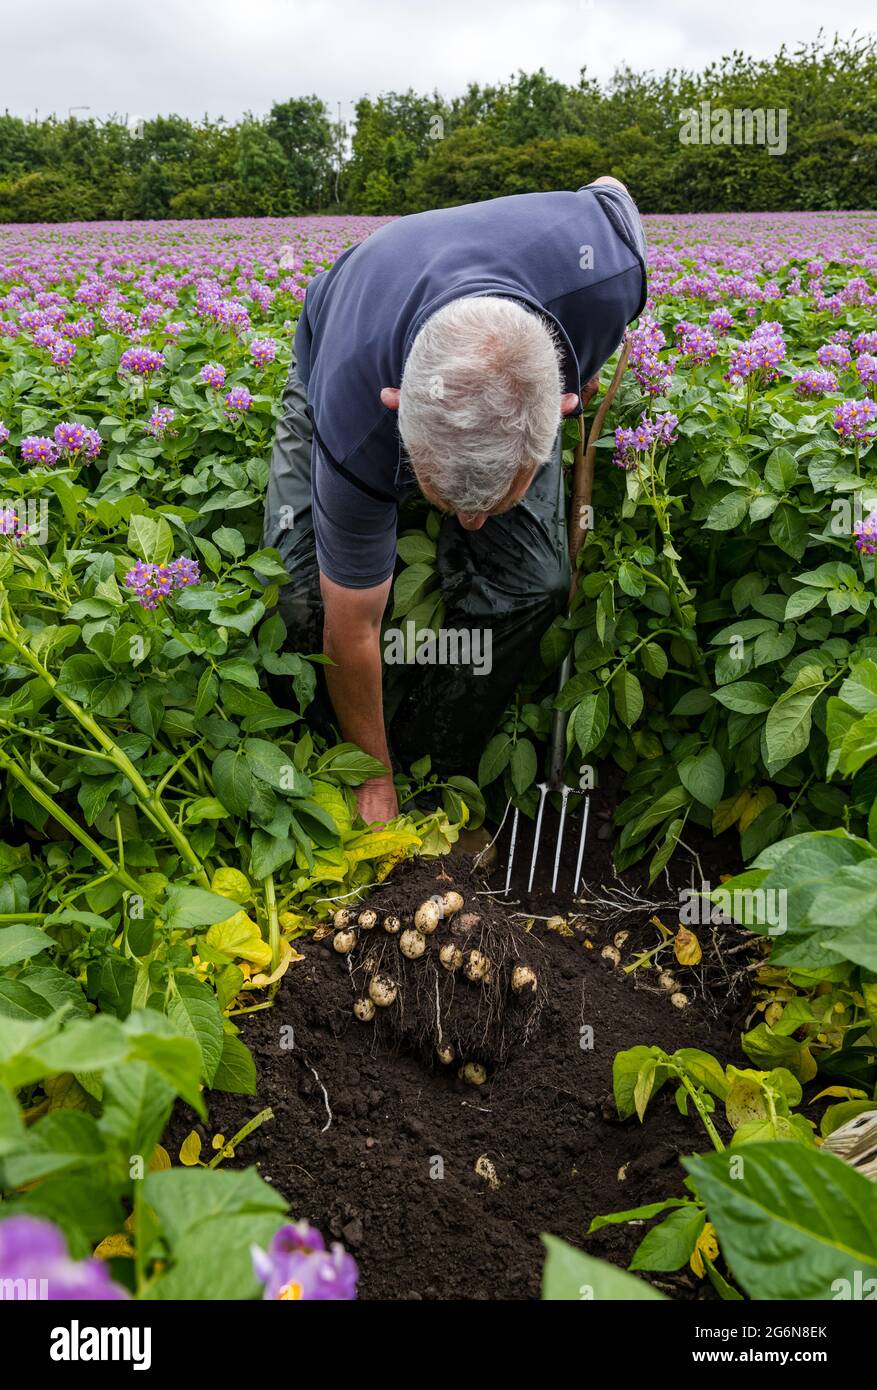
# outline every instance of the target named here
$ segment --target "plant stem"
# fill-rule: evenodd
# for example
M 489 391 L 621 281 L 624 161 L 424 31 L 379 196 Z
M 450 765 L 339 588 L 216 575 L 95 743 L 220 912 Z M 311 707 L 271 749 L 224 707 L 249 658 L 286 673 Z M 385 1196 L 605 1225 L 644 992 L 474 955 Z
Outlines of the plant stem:
M 269 928 L 269 943 L 271 947 L 271 966 L 272 970 L 276 969 L 280 959 L 280 928 L 273 875 L 269 874 L 264 881 L 264 892 Z
M 725 1147 L 708 1113 L 698 1092 L 683 1071 L 679 1070 L 677 1074 L 691 1101 L 700 1116 L 708 1135 L 715 1148 L 719 1152 L 723 1152 Z
M 221 1148 L 206 1166 L 210 1170 L 218 1167 L 225 1157 L 233 1156 L 236 1149 L 252 1132 L 266 1121 L 274 1118 L 273 1110 L 268 1106 L 250 1120 L 226 1143 Z

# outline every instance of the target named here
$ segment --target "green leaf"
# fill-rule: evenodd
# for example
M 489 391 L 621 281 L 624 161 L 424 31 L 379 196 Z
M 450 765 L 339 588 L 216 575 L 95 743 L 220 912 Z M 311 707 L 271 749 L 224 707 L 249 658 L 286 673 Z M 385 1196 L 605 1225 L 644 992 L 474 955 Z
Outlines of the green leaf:
M 508 734 L 501 733 L 495 735 L 490 739 L 481 756 L 477 774 L 477 780 L 480 787 L 484 787 L 501 775 L 510 761 L 512 752 L 512 741 Z
M 525 738 L 519 738 L 514 745 L 510 759 L 510 769 L 513 787 L 517 794 L 521 795 L 535 782 L 537 771 L 537 756 L 535 748 L 531 741 Z
M 644 668 L 651 675 L 659 679 L 665 675 L 669 664 L 668 658 L 662 647 L 656 643 L 647 642 L 642 649 L 641 657 Z
M 136 513 L 130 518 L 127 542 L 129 550 L 147 563 L 164 564 L 173 555 L 173 536 L 168 522 L 162 517 L 154 519 Z
M 715 749 L 710 747 L 704 749 L 696 755 L 683 760 L 678 767 L 680 781 L 696 800 L 704 804 L 710 809 L 714 809 L 721 798 L 724 787 L 725 772 L 721 757 Z
M 693 1253 L 706 1221 L 706 1213 L 701 1207 L 691 1203 L 674 1211 L 648 1233 L 639 1245 L 628 1267 L 632 1270 L 676 1271 L 686 1265 Z
M 548 1301 L 587 1301 L 591 1300 L 628 1301 L 640 1300 L 665 1301 L 665 1296 L 645 1282 L 606 1262 L 583 1253 L 556 1237 L 543 1235 L 542 1239 L 547 1251 L 542 1280 L 542 1299 Z
M 198 927 L 209 926 L 226 920 L 239 910 L 239 905 L 231 900 L 201 888 L 189 886 L 172 885 L 167 888 L 166 902 L 162 910 L 162 916 L 168 928 L 173 931 L 189 932 Z
M 50 936 L 37 927 L 23 923 L 16 923 L 0 928 L 0 969 L 5 968 L 38 955 L 55 944 Z
M 127 679 L 105 667 L 97 656 L 84 654 L 79 654 L 66 659 L 61 667 L 58 678 L 58 689 L 96 714 L 114 718 L 123 712 L 131 700 L 132 688 Z
M 839 1294 L 835 1282 L 877 1277 L 877 1186 L 832 1155 L 792 1142 L 747 1145 L 742 1151 L 682 1159 L 714 1224 L 723 1255 L 737 1282 L 752 1299 L 831 1300 Z
M 782 446 L 773 450 L 768 459 L 765 468 L 765 480 L 774 492 L 781 494 L 787 493 L 797 480 L 798 474 L 798 468 L 796 460 L 789 450 Z
M 180 1033 L 196 1040 L 201 1052 L 204 1080 L 208 1086 L 212 1084 L 223 1053 L 224 1036 L 223 1019 L 216 996 L 212 988 L 192 975 L 179 973 L 174 976 L 174 989 L 167 1000 L 167 1014 Z
M 608 730 L 610 715 L 608 691 L 603 689 L 595 694 L 586 695 L 579 704 L 570 721 L 570 731 L 584 756 L 598 746 Z
M 140 1155 L 146 1162 L 161 1137 L 171 1113 L 176 1096 L 175 1088 L 145 1062 L 132 1062 L 105 1072 L 103 1079 L 102 1111 L 99 1122 L 101 1133 L 116 1143 L 126 1155 Z
M 411 534 L 400 536 L 397 542 L 397 550 L 400 557 L 407 566 L 418 564 L 434 565 L 436 558 L 437 547 L 435 541 L 422 532 L 416 532 Z
M 638 720 L 643 711 L 644 701 L 642 689 L 639 681 L 633 673 L 623 668 L 617 672 L 612 681 L 612 687 L 616 712 L 623 723 L 629 728 Z
M 244 756 L 236 750 L 224 749 L 217 756 L 213 764 L 212 773 L 213 785 L 218 797 L 231 813 L 239 817 L 247 817 L 250 808 L 252 797 L 252 774 Z
M 224 1034 L 221 1058 L 213 1078 L 213 1089 L 244 1095 L 256 1095 L 257 1077 L 255 1063 L 249 1050 L 240 1039 L 230 1034 Z
M 775 695 L 768 687 L 760 683 L 741 680 L 725 686 L 714 692 L 712 698 L 725 707 L 735 712 L 746 714 L 760 713 L 770 709 L 775 701 Z
M 813 706 L 827 684 L 820 667 L 808 665 L 800 670 L 792 685 L 775 703 L 768 714 L 765 729 L 765 741 L 771 767 L 779 767 L 807 748 L 810 738 Z

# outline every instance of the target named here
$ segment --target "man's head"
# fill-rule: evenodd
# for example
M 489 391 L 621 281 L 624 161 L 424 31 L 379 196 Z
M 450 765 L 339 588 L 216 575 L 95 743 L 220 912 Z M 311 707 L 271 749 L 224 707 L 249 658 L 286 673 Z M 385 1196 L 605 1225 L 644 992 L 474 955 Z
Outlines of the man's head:
M 428 319 L 416 336 L 405 366 L 398 400 L 400 433 L 423 493 L 443 509 L 455 513 L 466 528 L 477 529 L 487 517 L 509 509 L 524 496 L 538 467 L 549 458 L 562 412 L 571 407 L 562 394 L 560 356 L 553 334 L 542 318 L 511 299 L 484 296 L 455 299 Z

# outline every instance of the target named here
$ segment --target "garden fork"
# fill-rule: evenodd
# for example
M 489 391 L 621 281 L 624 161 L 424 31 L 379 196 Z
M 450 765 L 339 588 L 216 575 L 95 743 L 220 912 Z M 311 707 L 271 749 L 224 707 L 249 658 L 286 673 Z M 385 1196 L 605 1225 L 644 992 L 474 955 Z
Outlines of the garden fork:
M 587 533 L 595 467 L 596 445 L 606 416 L 626 367 L 631 345 L 625 341 L 612 380 L 596 412 L 585 447 L 583 416 L 579 421 L 579 439 L 575 453 L 569 515 L 568 536 L 571 577 L 569 605 L 571 609 L 578 585 L 577 558 Z M 539 795 L 527 892 L 532 890 L 540 846 L 545 804 L 549 792 L 559 792 L 561 803 L 552 874 L 551 894 L 556 892 L 569 798 L 581 790 L 563 781 L 567 720 L 564 710 L 555 709 L 551 729 L 546 780 L 538 784 Z M 588 829 L 590 798 L 585 794 L 572 890 L 575 894 L 579 889 Z M 508 896 L 516 849 L 520 814 L 517 806 L 514 811 L 504 892 Z M 571 678 L 574 654 L 571 649 L 561 665 L 558 683 L 558 696 Z

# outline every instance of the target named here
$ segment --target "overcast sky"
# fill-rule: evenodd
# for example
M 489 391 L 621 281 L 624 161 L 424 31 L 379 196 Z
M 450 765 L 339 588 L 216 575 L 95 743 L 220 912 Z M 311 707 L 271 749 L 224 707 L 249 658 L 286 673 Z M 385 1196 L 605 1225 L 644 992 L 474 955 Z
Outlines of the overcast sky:
M 205 113 L 235 119 L 246 111 L 265 113 L 275 99 L 315 92 L 348 119 L 356 96 L 393 89 L 438 90 L 449 96 L 463 91 L 470 80 L 486 83 L 503 80 L 520 68 L 531 71 L 541 66 L 563 81 L 574 82 L 583 66 L 594 76 L 606 79 L 621 62 L 639 69 L 696 68 L 736 47 L 759 57 L 815 37 L 821 25 L 846 35 L 875 28 L 873 0 L 839 0 L 828 7 L 820 0 L 650 0 L 151 0 L 138 6 L 109 0 L 1 0 L 2 60 L 0 67 L 0 106 L 18 114 L 67 114 L 69 108 L 87 106 L 97 118 L 113 113 L 134 117 L 173 112 L 197 118 Z

